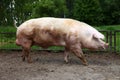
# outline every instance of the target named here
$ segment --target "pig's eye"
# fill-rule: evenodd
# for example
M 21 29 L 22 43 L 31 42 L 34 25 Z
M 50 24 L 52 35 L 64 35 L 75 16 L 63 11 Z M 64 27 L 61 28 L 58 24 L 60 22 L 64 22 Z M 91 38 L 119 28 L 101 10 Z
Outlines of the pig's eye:
M 94 38 L 95 41 L 99 41 L 99 39 L 98 38 Z
M 100 40 L 104 41 L 104 39 L 100 38 Z
M 93 39 L 97 41 L 100 39 L 95 35 L 93 35 Z

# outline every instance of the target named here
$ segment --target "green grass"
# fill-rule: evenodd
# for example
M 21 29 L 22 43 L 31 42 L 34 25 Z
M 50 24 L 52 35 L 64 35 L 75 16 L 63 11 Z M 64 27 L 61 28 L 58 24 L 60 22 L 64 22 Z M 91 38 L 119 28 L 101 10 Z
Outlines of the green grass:
M 120 30 L 120 25 L 110 25 L 108 26 L 97 26 L 96 28 L 96 26 L 94 27 L 98 30 L 108 30 L 112 31 L 116 30 Z
M 16 32 L 17 29 L 15 27 L 11 26 L 0 26 L 0 32 Z
M 120 52 L 120 32 L 118 33 L 116 33 L 116 50 Z M 114 44 L 113 41 L 112 44 Z
M 17 46 L 15 43 L 16 30 L 18 30 L 14 27 L 10 26 L 5 27 L 4 25 L 4 27 L 0 26 L 0 32 L 14 32 L 11 34 L 0 34 L 0 49 L 21 49 L 21 47 Z M 110 30 L 108 31 L 120 30 L 120 25 L 112 25 L 108 26 L 99 26 L 95 27 L 96 29 L 101 31 L 102 30 Z M 120 51 L 120 31 L 118 34 L 117 32 L 116 43 L 117 41 L 116 48 L 116 49 Z M 63 50 L 64 48 L 65 47 L 61 47 L 51 46 L 53 47 L 49 47 L 48 50 L 52 50 L 56 51 L 59 50 Z M 42 48 L 35 46 L 33 46 L 32 48 L 33 50 L 40 49 L 38 50 L 42 49 Z M 105 33 L 102 34 L 107 35 Z M 114 45 L 113 41 L 112 44 Z

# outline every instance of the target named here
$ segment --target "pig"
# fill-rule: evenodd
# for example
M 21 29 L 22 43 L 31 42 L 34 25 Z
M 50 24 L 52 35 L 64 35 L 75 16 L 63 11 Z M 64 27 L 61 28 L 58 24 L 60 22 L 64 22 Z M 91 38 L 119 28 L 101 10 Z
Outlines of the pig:
M 33 62 L 31 61 L 30 50 L 31 46 L 36 45 L 45 48 L 47 48 L 51 46 L 61 46 L 65 47 L 64 57 L 64 61 L 67 63 L 69 62 L 68 57 L 70 52 L 75 54 L 82 62 L 84 65 L 88 65 L 87 61 L 82 51 L 82 48 L 86 48 L 91 50 L 106 49 L 108 47 L 108 43 L 107 43 L 103 41 L 105 37 L 104 36 L 103 34 L 102 34 L 94 28 L 87 24 L 83 22 L 78 21 L 73 19 L 65 18 L 61 18 L 47 17 L 43 17 L 41 18 L 31 19 L 26 21 L 23 23 L 18 27 L 15 25 L 17 27 L 16 38 L 16 43 L 17 45 L 22 47 L 23 54 L 22 55 L 22 59 L 24 62 L 26 58 L 29 63 Z

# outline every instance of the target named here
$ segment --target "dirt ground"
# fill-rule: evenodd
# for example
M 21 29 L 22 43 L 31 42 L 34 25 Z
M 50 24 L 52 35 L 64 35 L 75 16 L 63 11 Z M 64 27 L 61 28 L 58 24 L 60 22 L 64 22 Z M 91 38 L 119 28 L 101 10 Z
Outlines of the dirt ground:
M 33 63 L 30 64 L 21 60 L 21 51 L 15 51 L 11 52 L 0 52 L 0 80 L 120 80 L 120 55 L 111 54 L 106 53 L 86 54 L 86 57 L 88 61 L 89 65 L 87 66 L 82 65 L 81 61 L 75 56 L 72 54 L 70 54 L 70 61 L 67 65 L 64 61 L 63 58 L 63 52 L 55 53 L 42 51 L 38 52 L 31 52 L 32 60 L 33 58 Z

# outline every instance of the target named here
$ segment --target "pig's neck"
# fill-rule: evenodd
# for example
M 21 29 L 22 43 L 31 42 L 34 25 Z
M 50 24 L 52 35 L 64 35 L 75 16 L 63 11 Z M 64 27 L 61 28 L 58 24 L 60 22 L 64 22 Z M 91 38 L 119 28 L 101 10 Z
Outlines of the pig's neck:
M 81 43 L 83 48 L 90 48 L 92 43 L 91 44 L 91 39 L 86 39 L 88 40 L 85 40 Z

